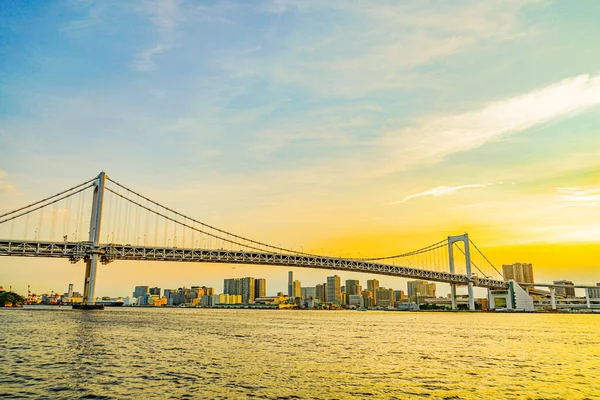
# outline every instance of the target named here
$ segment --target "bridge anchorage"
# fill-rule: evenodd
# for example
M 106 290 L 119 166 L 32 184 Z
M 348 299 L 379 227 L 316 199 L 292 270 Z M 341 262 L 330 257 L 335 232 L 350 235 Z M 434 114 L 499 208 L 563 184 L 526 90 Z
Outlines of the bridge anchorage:
M 95 300 L 96 278 L 99 263 L 106 264 L 116 261 L 145 261 L 190 262 L 266 265 L 311 268 L 358 272 L 450 283 L 452 309 L 457 309 L 456 286 L 466 286 L 469 298 L 469 310 L 475 310 L 473 291 L 474 286 L 504 291 L 508 286 L 500 273 L 471 240 L 467 234 L 452 236 L 420 249 L 404 253 L 378 257 L 339 257 L 289 249 L 254 240 L 217 228 L 168 208 L 117 182 L 102 172 L 96 177 L 65 191 L 0 216 L 0 237 L 9 237 L 0 241 L 0 256 L 65 258 L 74 264 L 83 259 L 86 267 L 85 271 L 83 303 L 75 308 L 96 308 Z M 15 230 L 24 232 L 20 239 L 13 239 Z M 85 214 L 90 216 L 88 229 L 85 223 Z M 86 197 L 91 191 L 91 202 L 87 203 Z

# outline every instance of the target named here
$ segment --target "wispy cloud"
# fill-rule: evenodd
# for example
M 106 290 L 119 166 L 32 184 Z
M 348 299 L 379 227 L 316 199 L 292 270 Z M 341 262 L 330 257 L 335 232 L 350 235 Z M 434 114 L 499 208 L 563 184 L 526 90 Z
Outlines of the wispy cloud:
M 141 11 L 148 16 L 158 33 L 158 40 L 155 45 L 145 50 L 139 52 L 132 63 L 133 69 L 143 72 L 151 71 L 157 68 L 153 58 L 154 56 L 163 52 L 172 47 L 179 33 L 178 25 L 184 21 L 184 15 L 180 8 L 180 0 L 153 0 L 144 2 Z
M 560 81 L 549 86 L 510 98 L 491 103 L 480 109 L 458 114 L 424 119 L 419 123 L 412 127 L 390 132 L 384 137 L 382 145 L 385 152 L 389 152 L 390 163 L 385 172 L 407 169 L 419 164 L 438 162 L 447 155 L 477 148 L 491 141 L 497 140 L 505 136 L 582 113 L 592 107 L 600 105 L 600 76 L 581 75 Z
M 557 189 L 558 194 L 561 199 L 567 202 L 572 203 L 571 205 L 582 206 L 600 206 L 600 188 L 567 187 L 562 187 Z
M 429 196 L 438 197 L 449 195 L 461 190 L 481 188 L 488 186 L 494 185 L 496 183 L 487 183 L 483 184 L 472 184 L 453 186 L 439 186 L 435 188 L 407 196 L 401 200 L 396 201 L 385 204 L 386 205 L 392 205 L 404 203 L 408 201 L 416 198 Z
M 156 69 L 156 64 L 153 59 L 154 55 L 160 54 L 166 51 L 169 47 L 159 43 L 153 47 L 145 50 L 138 53 L 132 64 L 134 69 L 138 71 L 144 72 L 151 71 Z

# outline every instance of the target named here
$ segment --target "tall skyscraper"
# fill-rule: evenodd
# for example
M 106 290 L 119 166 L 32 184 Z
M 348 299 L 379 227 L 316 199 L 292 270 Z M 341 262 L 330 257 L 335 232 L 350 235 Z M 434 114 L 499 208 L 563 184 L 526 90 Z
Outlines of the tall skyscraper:
M 288 274 L 288 294 L 289 298 L 293 298 L 293 281 L 294 283 L 293 275 L 293 271 L 289 271 Z
M 341 278 L 337 275 L 327 277 L 327 301 L 332 303 L 341 304 Z
M 71 298 L 72 296 L 73 298 L 73 289 L 74 285 L 73 284 L 69 284 L 68 287 L 67 297 Z
M 316 299 L 317 299 L 321 302 L 325 302 L 326 300 L 326 285 L 324 284 L 319 284 L 315 286 L 316 294 Z
M 346 280 L 345 283 L 345 293 L 347 294 L 346 299 L 348 305 L 349 303 L 350 296 L 359 294 L 363 291 L 362 290 L 361 286 L 358 280 Z
M 133 293 L 133 297 L 138 298 L 144 297 L 145 295 L 149 293 L 149 286 L 136 286 Z
M 528 283 L 534 283 L 534 278 L 532 264 L 524 263 L 516 263 L 512 264 L 506 264 L 502 266 L 504 282 L 505 281 L 513 280 L 517 282 Z
M 255 296 L 255 291 L 254 293 L 255 285 L 255 279 L 251 277 L 240 278 L 242 290 L 241 296 L 242 294 L 242 302 L 248 304 L 254 302 Z
M 156 295 L 160 296 L 161 290 L 162 289 L 158 287 L 154 287 L 149 289 L 149 293 L 152 295 Z
M 373 306 L 377 306 L 377 299 L 376 294 L 379 287 L 379 282 L 376 278 L 372 280 L 368 280 L 367 283 L 367 290 L 373 294 Z
M 235 295 L 242 295 L 241 291 L 242 291 L 240 279 L 234 278 L 224 279 L 224 288 L 223 292 L 224 294 Z
M 292 298 L 301 297 L 301 282 L 297 280 L 295 280 L 294 282 L 293 280 L 292 297 Z
M 255 298 L 264 297 L 266 296 L 266 279 L 258 278 L 260 279 L 255 279 Z

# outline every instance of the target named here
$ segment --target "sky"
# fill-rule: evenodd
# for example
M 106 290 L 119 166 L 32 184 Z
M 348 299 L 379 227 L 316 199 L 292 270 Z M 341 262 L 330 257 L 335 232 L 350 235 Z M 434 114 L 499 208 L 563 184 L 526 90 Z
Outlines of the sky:
M 4 1 L 0 5 L 0 215 L 96 176 L 100 171 L 157 201 L 214 226 L 269 243 L 357 256 L 397 254 L 466 231 L 493 263 L 533 262 L 536 280 L 572 279 L 580 283 L 600 283 L 600 46 L 599 1 L 357 1 L 106 1 Z M 201 284 L 222 288 L 223 278 L 249 276 L 268 278 L 268 292 L 285 291 L 287 272 L 285 268 L 116 262 L 99 270 L 98 295 L 128 295 L 136 284 L 166 287 Z M 84 266 L 57 260 L 1 258 L 0 284 L 23 290 L 28 283 L 38 291 L 65 291 L 69 282 L 82 287 Z M 304 286 L 323 282 L 329 271 L 295 269 Z M 380 277 L 381 284 L 403 289 L 404 279 Z M 340 273 L 343 279 L 369 279 L 373 276 Z

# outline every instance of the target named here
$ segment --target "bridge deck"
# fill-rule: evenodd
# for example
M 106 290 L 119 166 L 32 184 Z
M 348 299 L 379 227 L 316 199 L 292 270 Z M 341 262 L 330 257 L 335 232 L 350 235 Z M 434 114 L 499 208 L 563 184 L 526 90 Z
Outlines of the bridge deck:
M 185 262 L 198 262 L 267 265 L 324 269 L 359 272 L 465 285 L 469 283 L 469 278 L 465 275 L 370 262 L 357 259 L 351 259 L 332 257 L 228 250 L 202 249 L 187 249 L 160 247 L 153 247 L 113 244 L 103 244 L 95 249 L 87 242 L 47 242 L 0 240 L 0 256 L 44 257 L 57 258 L 66 258 L 76 262 L 93 253 L 98 253 L 103 263 L 121 260 Z M 474 280 L 474 286 L 498 289 L 508 286 L 505 282 L 496 280 L 479 278 Z

